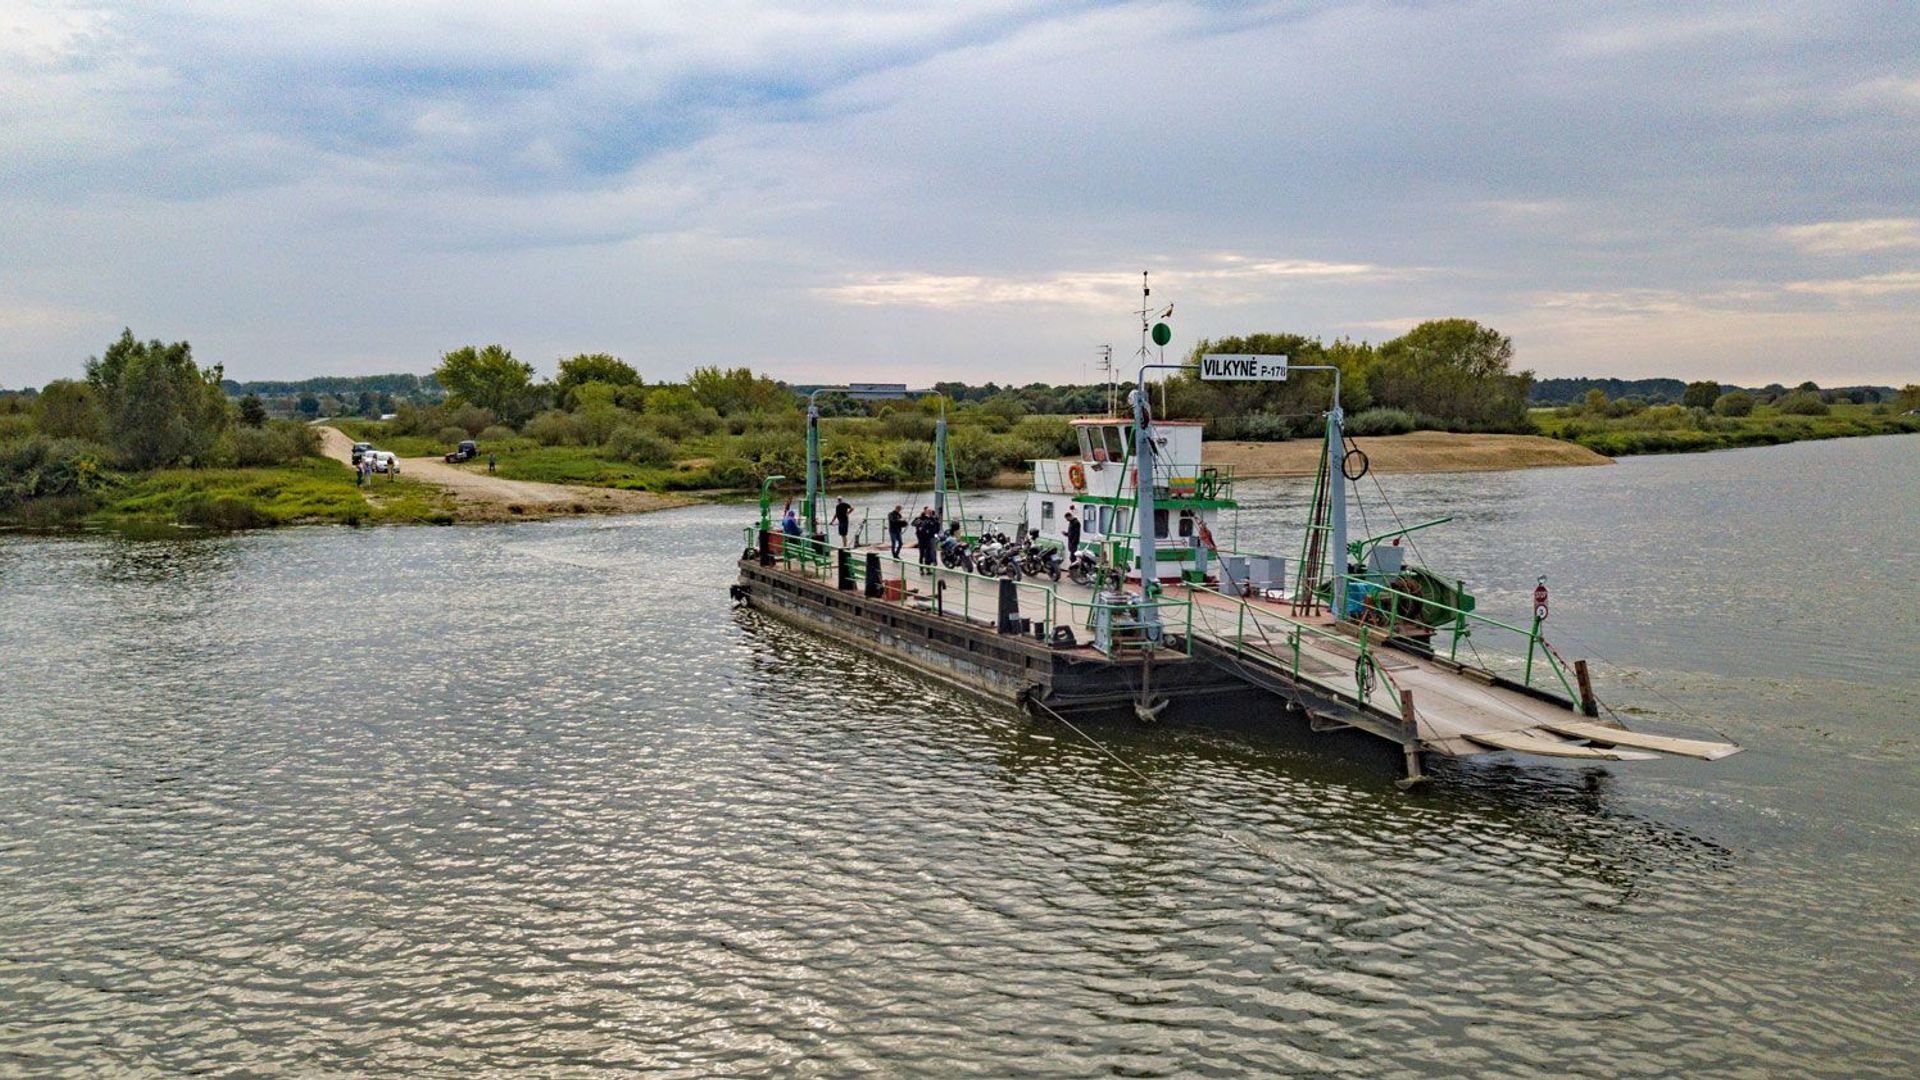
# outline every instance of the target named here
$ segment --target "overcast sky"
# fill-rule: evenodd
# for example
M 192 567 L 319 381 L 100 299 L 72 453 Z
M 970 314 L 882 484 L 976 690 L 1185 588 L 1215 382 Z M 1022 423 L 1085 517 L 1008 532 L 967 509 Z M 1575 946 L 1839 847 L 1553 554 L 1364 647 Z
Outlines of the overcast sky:
M 1174 352 L 1201 337 L 1274 330 L 1383 340 L 1428 317 L 1474 317 L 1514 336 L 1519 364 L 1545 375 L 1681 376 L 1744 382 L 1920 382 L 1920 16 L 1913 2 L 1720 4 L 864 2 L 568 2 L 493 6 L 478 0 L 142 0 L 123 4 L 0 0 L 0 387 L 71 375 L 121 330 L 191 343 L 238 379 L 429 370 L 446 349 L 499 341 L 547 374 L 562 355 L 610 350 L 659 379 L 708 363 L 744 363 L 798 381 L 1087 380 L 1102 342 L 1129 356 L 1138 345 L 1138 272 L 1153 271 L 1156 300 L 1176 303 Z

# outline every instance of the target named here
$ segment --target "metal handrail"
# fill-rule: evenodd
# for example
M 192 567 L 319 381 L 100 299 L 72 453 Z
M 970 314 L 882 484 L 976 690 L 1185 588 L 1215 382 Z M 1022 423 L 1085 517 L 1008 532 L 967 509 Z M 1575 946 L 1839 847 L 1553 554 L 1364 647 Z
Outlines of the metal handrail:
M 1565 671 L 1551 648 L 1542 648 L 1545 639 L 1539 633 L 1540 620 L 1536 619 L 1531 629 L 1524 629 L 1498 620 L 1374 582 L 1358 576 L 1349 576 L 1349 582 L 1375 592 L 1407 598 L 1450 614 L 1452 618 L 1449 629 L 1452 635 L 1449 658 L 1456 658 L 1459 639 L 1471 635 L 1466 625 L 1469 620 L 1522 636 L 1528 640 L 1528 653 L 1521 684 L 1531 688 L 1532 657 L 1538 650 L 1545 658 L 1571 700 L 1578 700 L 1579 695 L 1574 691 Z M 1398 620 L 1398 610 L 1395 604 L 1389 611 L 1389 638 Z
M 1075 619 L 1084 610 L 1086 617 L 1075 625 L 1091 628 L 1096 613 L 1103 610 L 1136 615 L 1146 610 L 1162 615 L 1162 625 L 1174 624 L 1164 614 L 1185 607 L 1182 638 L 1174 644 L 1119 641 L 1127 652 L 1148 648 L 1167 648 L 1191 656 L 1193 604 L 1192 600 L 1144 599 L 1117 602 L 1081 601 L 1061 596 L 1052 585 L 1029 580 L 1013 580 L 1017 592 L 1036 597 L 1035 609 L 1045 612 L 1044 623 L 1050 627 L 1062 625 L 1062 612 Z M 998 615 L 997 605 L 984 609 L 976 619 L 971 607 L 971 590 L 965 583 L 976 580 L 997 589 L 1001 581 L 1012 580 L 933 564 L 922 564 L 880 553 L 854 552 L 850 568 L 856 586 L 866 585 L 866 554 L 877 554 L 883 567 L 892 567 L 899 576 L 882 580 L 907 580 L 910 569 L 932 579 L 932 594 L 941 614 L 956 615 L 964 621 L 993 625 Z M 781 550 L 776 556 L 783 568 L 822 581 L 835 574 L 833 554 L 841 549 L 835 544 L 775 532 L 782 537 Z M 961 581 L 957 609 L 945 603 L 941 582 Z M 757 527 L 745 527 L 746 548 L 757 551 Z M 1119 630 L 1135 629 L 1145 621 L 1116 620 L 1112 625 Z
M 1388 669 L 1377 661 L 1377 649 L 1364 630 L 1357 639 L 1328 629 L 1304 623 L 1282 614 L 1255 609 L 1244 599 L 1204 585 L 1190 585 L 1189 589 L 1207 592 L 1233 602 L 1240 613 L 1234 643 L 1234 656 L 1245 656 L 1246 623 L 1250 616 L 1264 639 L 1267 628 L 1260 625 L 1261 618 L 1271 620 L 1284 634 L 1291 652 L 1291 674 L 1296 680 L 1303 677 L 1300 669 L 1302 636 L 1346 647 L 1358 646 L 1359 652 L 1355 662 L 1355 700 L 1362 704 L 1371 704 L 1371 694 L 1366 691 L 1359 674 L 1363 665 L 1370 669 L 1392 693 L 1395 701 L 1399 698 L 1400 688 Z

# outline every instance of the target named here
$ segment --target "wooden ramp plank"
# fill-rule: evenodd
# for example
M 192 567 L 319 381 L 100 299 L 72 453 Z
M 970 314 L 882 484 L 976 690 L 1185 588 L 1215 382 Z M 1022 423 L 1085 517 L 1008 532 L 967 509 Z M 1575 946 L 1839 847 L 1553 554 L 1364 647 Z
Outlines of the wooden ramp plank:
M 1657 760 L 1659 755 L 1631 750 L 1621 750 L 1581 745 L 1533 730 L 1494 732 L 1467 732 L 1464 737 L 1475 743 L 1503 750 L 1545 756 L 1598 760 Z
M 1744 748 L 1732 743 L 1671 737 L 1635 731 L 1584 721 L 1556 721 L 1539 725 L 1557 734 L 1615 746 L 1622 746 L 1708 760 L 1716 760 L 1740 752 Z

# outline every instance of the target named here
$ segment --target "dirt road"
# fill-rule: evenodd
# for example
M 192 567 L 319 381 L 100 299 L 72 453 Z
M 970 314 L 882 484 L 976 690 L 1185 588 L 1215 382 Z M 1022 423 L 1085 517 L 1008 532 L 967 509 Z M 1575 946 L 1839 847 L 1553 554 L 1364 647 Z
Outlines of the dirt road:
M 455 497 L 457 517 L 463 521 L 500 521 L 594 513 L 634 513 L 690 504 L 692 500 L 638 491 L 511 480 L 486 474 L 484 463 L 469 467 L 449 464 L 440 458 L 401 458 L 400 477 L 437 485 Z M 351 465 L 351 439 L 333 427 L 319 426 L 325 455 Z

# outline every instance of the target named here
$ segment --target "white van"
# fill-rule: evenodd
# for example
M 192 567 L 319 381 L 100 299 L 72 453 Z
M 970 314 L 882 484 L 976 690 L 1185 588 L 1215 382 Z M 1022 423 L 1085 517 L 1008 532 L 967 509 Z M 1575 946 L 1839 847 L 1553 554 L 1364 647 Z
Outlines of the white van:
M 371 468 L 373 472 L 378 473 L 399 472 L 399 459 L 391 452 L 375 450 L 369 450 L 364 457 L 371 462 Z

